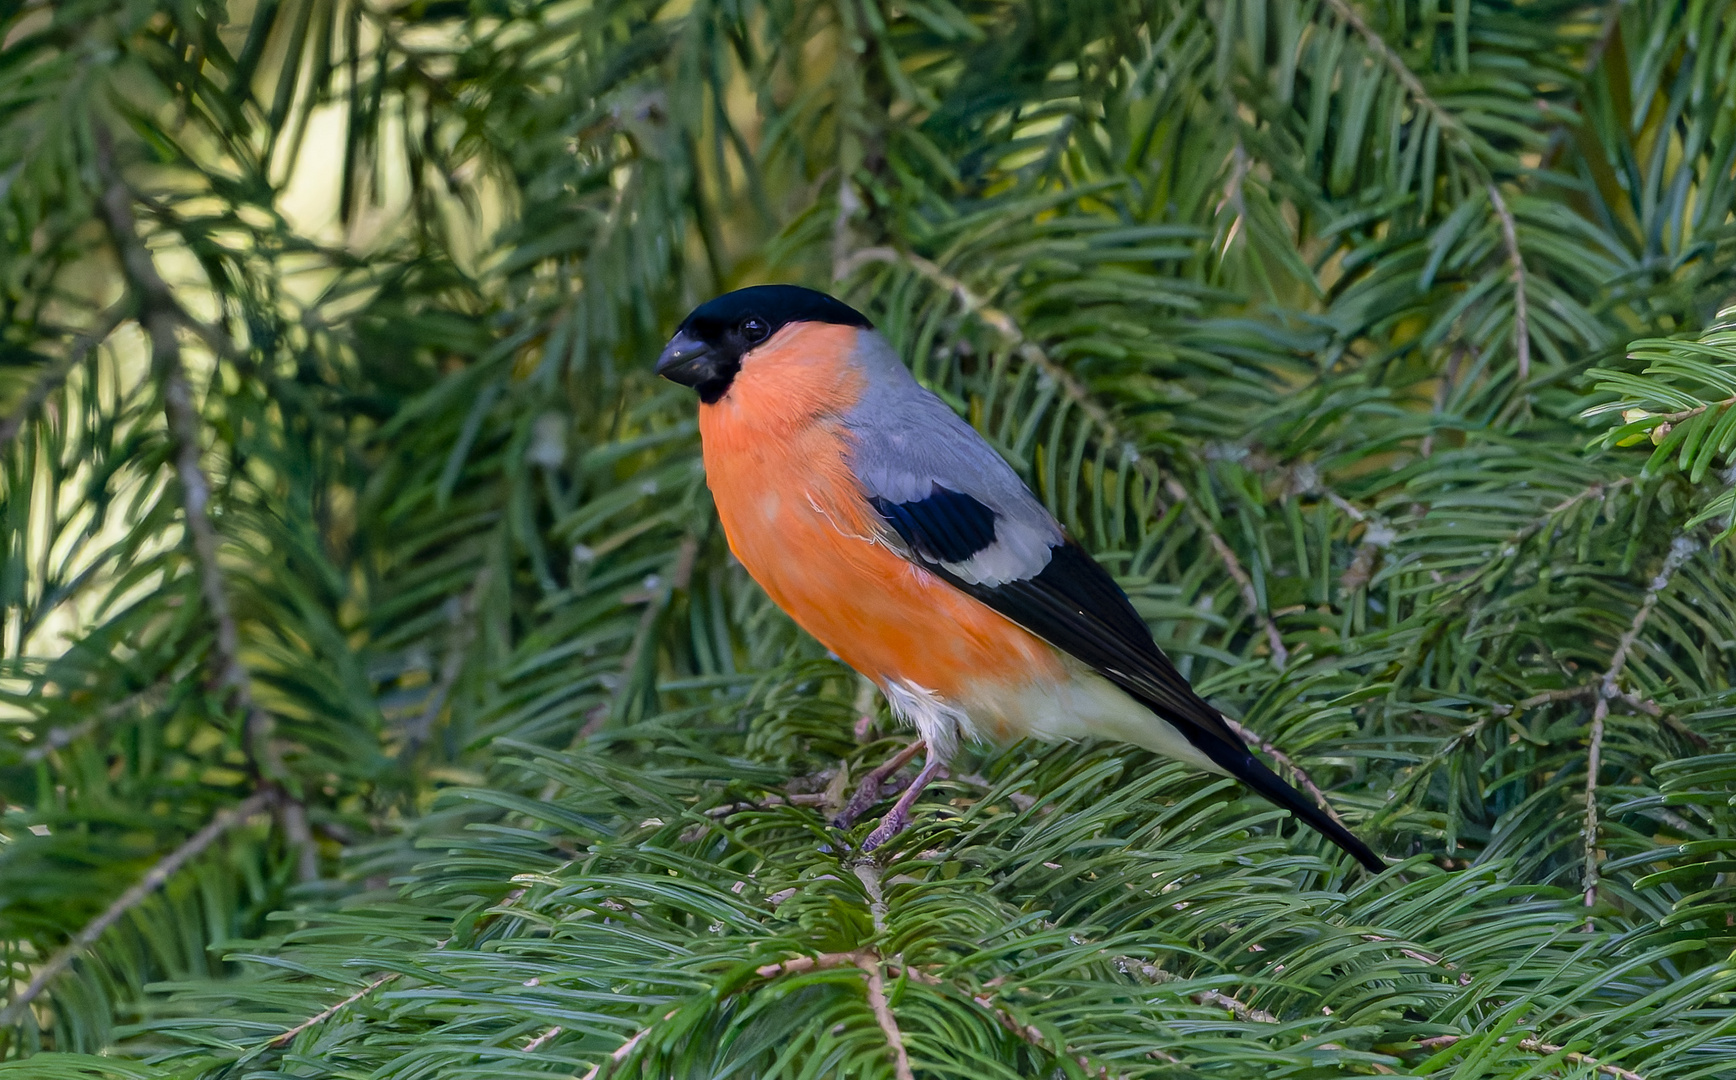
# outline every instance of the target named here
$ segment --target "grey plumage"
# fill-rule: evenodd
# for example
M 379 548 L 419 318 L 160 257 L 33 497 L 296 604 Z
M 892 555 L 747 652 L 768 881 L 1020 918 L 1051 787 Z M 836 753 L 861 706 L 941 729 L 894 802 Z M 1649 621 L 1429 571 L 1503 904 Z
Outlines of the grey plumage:
M 869 496 L 893 503 L 913 503 L 933 496 L 936 486 L 974 498 L 995 513 L 995 541 L 963 561 L 938 563 L 961 581 L 990 587 L 1035 576 L 1049 563 L 1052 549 L 1064 541 L 1061 528 L 1008 464 L 943 401 L 915 381 L 886 340 L 875 331 L 861 331 L 856 357 L 868 377 L 861 398 L 844 418 L 855 445 L 849 463 Z M 902 546 L 903 541 L 888 528 L 887 542 Z

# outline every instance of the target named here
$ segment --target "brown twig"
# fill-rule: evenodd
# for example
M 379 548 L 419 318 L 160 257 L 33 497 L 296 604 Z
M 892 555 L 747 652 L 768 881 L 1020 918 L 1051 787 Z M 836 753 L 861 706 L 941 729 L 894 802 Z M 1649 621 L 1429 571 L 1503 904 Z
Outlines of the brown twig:
M 1517 1045 L 1525 1051 L 1548 1056 L 1561 1055 L 1566 1062 L 1573 1065 L 1588 1067 L 1618 1080 L 1647 1080 L 1637 1073 L 1578 1052 L 1564 1051 L 1563 1047 L 1546 1043 L 1531 1037 L 1517 1039 Z M 1424 1049 L 1439 1049 L 1454 1045 L 1468 1037 L 1457 1035 L 1443 1035 L 1418 1040 L 1417 1047 Z M 1502 1043 L 1510 1042 L 1506 1036 L 1497 1040 Z
M 871 983 L 882 971 L 931 987 L 949 986 L 946 980 L 896 960 L 885 960 L 870 949 L 795 957 L 781 962 L 764 965 L 756 969 L 756 975 L 763 979 L 774 979 L 783 976 L 844 967 L 856 967 L 868 974 Z M 1048 1053 L 1056 1052 L 1041 1030 L 1034 1025 L 1022 1023 L 986 993 L 970 993 L 971 1001 L 993 1017 L 1000 1026 L 1023 1041 Z M 1116 1080 L 1107 1068 L 1093 1063 L 1085 1055 L 1072 1055 L 1083 1069 L 1095 1071 L 1102 1080 Z M 1063 1045 L 1059 1054 L 1068 1055 L 1070 1050 Z
M 1525 290 L 1526 274 L 1517 238 L 1515 222 L 1486 165 L 1472 148 L 1470 133 L 1460 119 L 1432 96 L 1412 69 L 1348 0 L 1328 0 L 1328 7 L 1361 37 L 1367 46 L 1399 81 L 1413 101 L 1430 115 L 1448 142 L 1449 148 L 1463 157 L 1484 181 L 1502 230 L 1503 242 L 1512 271 L 1515 297 L 1515 320 L 1514 338 L 1520 383 L 1529 376 L 1530 356 L 1528 305 Z
M 201 854 L 230 829 L 268 807 L 275 797 L 271 791 L 261 791 L 231 807 L 218 811 L 208 823 L 151 867 L 138 881 L 119 896 L 99 915 L 88 923 L 37 970 L 23 991 L 0 1012 L 0 1030 L 9 1027 L 22 1018 L 30 1005 L 54 979 L 129 911 L 136 907 L 189 862 Z
M 124 297 L 120 302 L 104 310 L 97 318 L 90 329 L 74 340 L 67 348 L 65 354 L 36 379 L 18 407 L 0 421 L 0 450 L 4 450 L 17 435 L 31 415 L 57 390 L 64 384 L 74 370 L 105 342 L 129 315 L 130 302 Z
M 38 744 L 33 745 L 23 754 L 23 762 L 30 764 L 43 760 L 55 752 L 90 734 L 107 722 L 124 714 L 142 703 L 160 704 L 166 689 L 165 684 L 159 683 L 147 687 L 105 707 L 96 715 L 70 725 L 51 728 Z
M 873 962 L 859 964 L 866 975 L 866 995 L 871 1009 L 893 1055 L 896 1080 L 915 1080 L 900 1030 L 886 997 L 882 967 L 877 959 Z
M 647 1027 L 628 1038 L 622 1045 L 612 1052 L 607 1063 L 612 1068 L 619 1065 L 629 1057 L 643 1040 L 649 1036 L 653 1028 Z M 598 1063 L 589 1069 L 579 1080 L 596 1080 L 602 1070 L 604 1063 Z M 665 1015 L 664 1020 L 668 1019 L 675 1014 L 671 1012 Z
M 731 803 L 711 808 L 703 812 L 704 816 L 712 818 L 726 817 L 737 812 L 767 809 L 779 806 L 824 806 L 827 800 L 826 793 L 798 793 L 785 795 L 772 794 L 761 800 L 756 801 Z
M 1279 1018 L 1268 1012 L 1246 1004 L 1235 998 L 1215 990 L 1207 990 L 1193 995 L 1193 1000 L 1200 1005 L 1222 1008 L 1227 1010 L 1240 1021 L 1273 1024 L 1280 1023 Z
M 1686 535 L 1674 539 L 1661 568 L 1650 584 L 1627 630 L 1618 641 L 1610 665 L 1601 678 L 1589 736 L 1583 841 L 1585 849 L 1584 864 L 1584 902 L 1588 908 L 1594 905 L 1599 881 L 1597 840 L 1599 827 L 1596 798 L 1603 740 L 1610 701 L 1620 696 L 1618 681 L 1638 640 L 1638 636 L 1676 572 L 1698 548 L 1698 544 Z M 1589 915 L 1585 926 L 1588 932 L 1593 928 Z
M 1341 825 L 1345 825 L 1323 792 L 1300 766 L 1266 739 L 1225 715 L 1223 720 L 1237 736 L 1250 745 L 1258 748 L 1285 770 L 1290 773 L 1298 784 L 1306 791 L 1326 814 Z
M 1262 625 L 1274 661 L 1280 670 L 1288 665 L 1290 655 L 1271 616 L 1261 608 L 1253 582 L 1241 565 L 1234 552 L 1179 482 L 1172 478 L 1165 478 L 1164 487 L 1176 502 L 1185 506 L 1238 587 L 1251 616 Z
M 1636 712 L 1653 718 L 1702 749 L 1709 749 L 1711 744 L 1705 737 L 1688 727 L 1677 717 L 1667 712 L 1655 701 L 1632 692 L 1618 689 L 1610 700 L 1620 701 Z M 1599 682 L 1545 691 L 1520 701 L 1512 709 L 1523 710 L 1545 704 L 1593 697 L 1603 693 L 1603 683 Z
M 534 1053 L 549 1041 L 560 1034 L 563 1030 L 562 1026 L 555 1025 L 534 1038 L 524 1046 L 523 1053 Z
M 359 1001 L 384 985 L 400 977 L 400 973 L 389 973 L 375 979 L 348 997 L 312 1016 L 268 1041 L 266 1045 L 271 1048 L 279 1048 L 286 1045 L 301 1033 L 318 1025 L 349 1006 Z
M 1516 233 L 1516 222 L 1496 184 L 1491 180 L 1486 187 L 1493 207 L 1500 221 L 1502 235 L 1511 268 L 1514 291 L 1514 342 L 1517 360 L 1517 375 L 1521 384 L 1528 379 L 1530 363 L 1529 325 L 1526 291 L 1526 272 Z
M 368 995 L 382 986 L 400 977 L 400 973 L 388 973 L 377 978 L 352 995 L 310 1017 L 291 1028 L 267 1041 L 260 1049 L 281 1048 L 300 1033 L 315 1026 Z M 472 929 L 473 933 L 478 932 L 518 902 L 527 893 L 527 887 L 521 887 L 510 892 L 495 909 L 476 922 Z M 451 939 L 447 938 L 436 942 L 435 951 L 443 950 Z M 551 1037 L 555 1032 L 549 1032 L 543 1038 Z
M 1418 76 L 1347 0 L 1328 0 L 1328 6 L 1361 37 L 1370 49 L 1392 73 L 1418 105 L 1430 114 L 1443 132 L 1451 132 L 1463 152 L 1469 153 L 1466 129 L 1457 116 L 1440 104 L 1426 89 Z
M 874 928 L 877 934 L 884 935 L 887 929 L 886 922 L 887 909 L 878 865 L 870 858 L 864 857 L 855 861 L 851 868 L 854 874 L 863 885 L 869 900 L 869 909 Z
M 203 598 L 215 628 L 214 659 L 218 684 L 246 717 L 248 759 L 255 772 L 267 783 L 279 783 L 286 776 L 280 752 L 271 737 L 272 720 L 254 701 L 250 678 L 241 660 L 240 637 L 218 559 L 219 538 L 208 512 L 212 486 L 201 465 L 200 420 L 182 361 L 178 328 L 189 321 L 158 271 L 138 231 L 132 209 L 133 195 L 118 170 L 109 133 L 100 125 L 95 128 L 96 170 L 104 186 L 97 205 L 119 254 L 126 277 L 137 296 L 137 316 L 150 338 L 153 367 L 162 385 L 166 421 L 174 447 L 174 466 L 181 488 L 187 529 L 193 548 Z

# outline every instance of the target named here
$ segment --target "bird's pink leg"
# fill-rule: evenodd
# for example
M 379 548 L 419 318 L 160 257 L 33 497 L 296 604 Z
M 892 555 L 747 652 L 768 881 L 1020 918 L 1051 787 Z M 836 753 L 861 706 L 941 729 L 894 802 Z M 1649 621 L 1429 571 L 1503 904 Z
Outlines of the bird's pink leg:
M 849 828 L 879 799 L 882 784 L 925 748 L 923 739 L 916 739 L 885 762 L 865 775 L 846 805 L 831 824 L 839 828 Z
M 924 788 L 935 778 L 945 773 L 945 761 L 930 753 L 925 760 L 924 766 L 908 788 L 901 794 L 893 807 L 863 842 L 861 850 L 865 853 L 873 850 L 890 839 L 909 825 L 911 807 Z

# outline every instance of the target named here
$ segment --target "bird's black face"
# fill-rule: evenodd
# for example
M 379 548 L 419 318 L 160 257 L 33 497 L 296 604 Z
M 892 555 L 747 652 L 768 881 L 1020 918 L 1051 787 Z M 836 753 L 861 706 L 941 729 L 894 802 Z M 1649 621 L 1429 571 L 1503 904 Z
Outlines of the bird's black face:
M 656 365 L 657 374 L 695 389 L 704 403 L 714 404 L 726 394 L 749 353 L 792 322 L 819 322 L 868 328 L 872 325 L 861 313 L 826 294 L 796 286 L 772 285 L 744 288 L 716 298 L 692 311 L 663 351 Z

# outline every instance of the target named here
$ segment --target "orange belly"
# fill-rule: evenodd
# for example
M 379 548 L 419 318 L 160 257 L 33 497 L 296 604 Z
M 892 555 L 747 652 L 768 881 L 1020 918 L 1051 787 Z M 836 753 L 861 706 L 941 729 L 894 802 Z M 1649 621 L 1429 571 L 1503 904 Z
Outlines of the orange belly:
M 856 670 L 883 685 L 897 679 L 934 692 L 969 711 L 986 736 L 1015 736 L 991 709 L 972 707 L 1002 695 L 972 692 L 979 680 L 998 688 L 1066 677 L 1054 650 L 1030 633 L 887 548 L 879 539 L 879 519 L 860 492 L 847 466 L 848 436 L 831 408 L 819 415 L 789 415 L 790 381 L 782 382 L 777 416 L 760 415 L 752 381 L 742 386 L 758 359 L 737 376 L 737 385 L 718 403 L 700 408 L 706 476 L 732 551 L 769 596 L 806 630 Z

